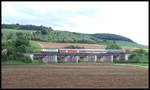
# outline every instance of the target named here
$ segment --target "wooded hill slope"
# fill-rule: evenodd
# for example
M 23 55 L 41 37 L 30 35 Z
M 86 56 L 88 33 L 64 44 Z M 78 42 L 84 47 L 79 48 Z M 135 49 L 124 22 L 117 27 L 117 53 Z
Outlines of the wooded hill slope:
M 103 40 L 110 40 L 121 41 L 125 41 L 131 42 L 135 43 L 130 39 L 119 35 L 113 34 L 102 33 L 98 33 L 96 34 L 87 34 L 89 35 Z
M 107 45 L 115 42 L 117 44 L 121 46 L 122 47 L 131 47 L 144 48 L 147 46 L 141 45 L 136 43 L 130 39 L 129 38 L 118 35 L 112 34 L 87 34 L 72 32 L 64 31 L 54 30 L 50 27 L 46 27 L 41 25 L 42 26 L 28 25 L 10 24 L 2 24 L 2 40 L 7 40 L 12 39 L 16 37 L 16 33 L 21 32 L 19 33 L 24 33 L 23 35 L 29 40 L 41 41 L 46 42 L 66 43 L 78 43 L 95 44 L 103 44 Z

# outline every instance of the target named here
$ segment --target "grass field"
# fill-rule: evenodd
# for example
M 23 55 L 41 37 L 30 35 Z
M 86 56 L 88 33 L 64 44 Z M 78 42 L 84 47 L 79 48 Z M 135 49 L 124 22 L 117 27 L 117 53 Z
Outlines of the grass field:
M 136 63 L 134 64 L 119 64 L 117 65 L 122 65 L 135 66 L 140 67 L 149 68 L 149 64 L 147 63 Z
M 4 62 L 3 60 L 2 65 L 46 65 L 59 64 L 71 64 L 69 65 L 76 64 L 80 64 L 78 65 L 83 64 L 87 64 L 100 65 L 122 65 L 133 66 L 137 66 L 142 67 L 149 68 L 149 64 L 147 63 L 106 63 L 102 62 L 104 63 L 90 62 L 81 62 L 75 63 L 71 62 L 57 63 L 42 63 L 37 60 L 33 60 L 33 62 L 31 63 L 26 63 L 18 61 L 8 61 Z
M 21 30 L 9 29 L 2 29 L 2 32 L 5 33 L 14 33 L 19 32 L 26 33 L 29 32 L 27 33 L 31 32 L 35 32 L 35 30 Z
M 30 46 L 32 47 L 32 51 L 35 52 L 40 52 L 42 48 L 40 45 L 32 41 L 30 41 Z
M 10 65 L 6 65 L 2 66 L 2 88 L 148 88 L 148 69 L 146 68 L 133 66 L 119 65 L 109 65 L 91 64 L 51 64 L 47 65 Z

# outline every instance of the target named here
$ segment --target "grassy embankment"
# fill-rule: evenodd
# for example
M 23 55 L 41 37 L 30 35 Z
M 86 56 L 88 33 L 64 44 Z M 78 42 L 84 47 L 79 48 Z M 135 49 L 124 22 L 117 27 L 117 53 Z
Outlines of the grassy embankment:
M 65 63 L 42 63 L 37 60 L 35 60 L 31 63 L 27 63 L 29 64 L 22 62 L 16 61 L 2 62 L 2 65 L 46 65 L 59 64 L 89 64 L 102 65 L 109 65 L 107 66 L 112 65 L 124 65 L 135 66 L 149 68 L 149 64 L 147 63 L 103 63 L 89 62 L 85 62 L 73 63 L 69 62 Z

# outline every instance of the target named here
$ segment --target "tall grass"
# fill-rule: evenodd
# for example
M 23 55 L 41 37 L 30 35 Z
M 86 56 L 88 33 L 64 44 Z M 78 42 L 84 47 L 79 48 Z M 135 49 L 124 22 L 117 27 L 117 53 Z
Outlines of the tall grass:
M 3 65 L 42 65 L 47 63 L 45 63 L 40 62 L 37 60 L 33 60 L 32 62 L 28 63 L 23 62 L 18 60 L 7 60 L 9 61 L 4 61 L 0 64 Z
M 17 60 L 9 60 L 7 61 L 2 61 L 1 64 L 4 65 L 25 65 L 27 63 Z

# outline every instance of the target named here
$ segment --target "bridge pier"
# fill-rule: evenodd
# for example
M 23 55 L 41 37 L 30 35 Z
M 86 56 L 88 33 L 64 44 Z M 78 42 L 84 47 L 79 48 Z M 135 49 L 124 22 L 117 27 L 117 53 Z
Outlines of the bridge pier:
M 116 58 L 113 58 L 118 61 L 119 59 L 120 61 L 120 56 L 116 56 Z
M 130 56 L 130 54 L 125 54 L 125 60 L 127 61 Z
M 55 55 L 53 56 L 56 63 L 57 63 L 57 55 Z
M 57 55 L 53 55 L 53 56 L 48 55 L 44 57 L 44 59 L 43 57 L 41 61 L 47 63 L 51 62 L 52 64 L 52 62 L 57 63 Z
M 64 58 L 62 58 L 62 62 L 68 62 L 70 57 L 71 56 L 64 56 Z
M 77 64 L 79 60 L 79 56 L 64 56 L 64 58 L 61 58 L 61 61 L 64 62 L 77 62 Z
M 97 56 L 95 54 L 95 58 L 94 56 L 95 59 L 95 62 L 97 62 Z
M 79 56 L 75 56 L 76 58 L 75 62 L 76 61 L 77 64 L 79 60 Z
M 88 56 L 80 56 L 80 59 L 79 57 L 78 62 L 87 62 L 88 60 L 87 61 Z
M 107 55 L 103 56 L 98 56 L 96 63 L 97 62 L 113 62 L 113 55 Z
M 131 54 L 123 54 L 125 55 L 120 55 L 114 56 L 114 60 L 120 61 L 118 60 L 126 60 L 127 61 L 130 55 Z
M 110 55 L 110 61 L 113 62 L 113 55 Z
M 78 62 L 78 56 L 69 56 L 71 57 L 67 60 L 70 62 Z
M 113 62 L 113 55 L 108 55 L 104 57 L 104 62 Z
M 95 55 L 89 55 L 91 56 L 86 56 L 87 60 L 87 62 L 96 62 L 97 60 L 97 56 Z

